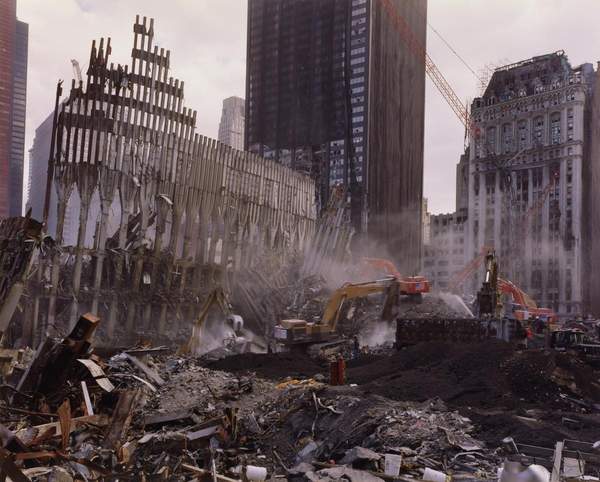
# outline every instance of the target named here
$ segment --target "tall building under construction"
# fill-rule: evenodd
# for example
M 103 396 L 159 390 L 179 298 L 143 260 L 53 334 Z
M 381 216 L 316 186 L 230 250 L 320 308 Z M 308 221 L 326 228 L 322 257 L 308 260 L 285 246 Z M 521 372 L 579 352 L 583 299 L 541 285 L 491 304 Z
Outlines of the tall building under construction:
M 567 318 L 590 311 L 590 244 L 592 173 L 598 163 L 590 154 L 594 141 L 590 134 L 594 121 L 592 117 L 592 101 L 598 97 L 594 92 L 596 74 L 591 63 L 573 67 L 564 52 L 556 52 L 502 67 L 495 71 L 483 95 L 473 101 L 471 113 L 475 123 L 471 133 L 468 167 L 468 193 L 467 259 L 477 255 L 485 247 L 493 247 L 500 258 L 501 274 L 515 282 L 542 306 L 551 308 Z
M 332 188 L 341 184 L 346 187 L 350 217 L 355 227 L 400 264 L 404 271 L 418 271 L 420 258 L 425 78 L 424 58 L 413 51 L 398 27 L 398 20 L 409 27 L 413 38 L 425 46 L 427 0 L 250 0 L 248 14 L 245 148 L 312 175 L 318 181 L 317 198 L 321 206 L 325 206 Z

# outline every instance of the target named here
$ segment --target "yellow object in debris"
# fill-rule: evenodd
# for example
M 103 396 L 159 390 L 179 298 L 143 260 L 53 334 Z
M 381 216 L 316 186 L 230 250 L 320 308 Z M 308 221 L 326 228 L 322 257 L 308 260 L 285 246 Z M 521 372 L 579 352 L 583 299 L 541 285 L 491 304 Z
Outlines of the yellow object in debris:
M 315 387 L 323 385 L 323 384 L 319 382 L 312 378 L 308 379 L 300 380 L 297 379 L 287 380 L 276 385 L 276 389 L 294 388 L 307 387 Z

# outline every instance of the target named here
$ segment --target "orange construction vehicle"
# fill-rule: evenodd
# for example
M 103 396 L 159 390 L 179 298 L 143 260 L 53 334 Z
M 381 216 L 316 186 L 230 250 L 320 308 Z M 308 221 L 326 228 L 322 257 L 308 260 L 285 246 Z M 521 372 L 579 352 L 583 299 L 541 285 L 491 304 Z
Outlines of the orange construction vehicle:
M 398 270 L 393 262 L 387 259 L 381 258 L 363 257 L 361 260 L 361 274 L 365 275 L 368 274 L 372 277 L 383 276 L 396 278 L 399 284 L 400 294 L 411 296 L 419 296 L 430 291 L 430 284 L 428 279 L 423 276 L 418 276 L 404 277 Z
M 516 319 L 523 321 L 538 319 L 551 324 L 558 322 L 556 313 L 551 309 L 538 307 L 535 301 L 521 289 L 512 282 L 506 279 L 498 278 L 498 288 L 500 292 L 512 296 L 513 301 L 516 306 L 513 309 L 513 313 Z

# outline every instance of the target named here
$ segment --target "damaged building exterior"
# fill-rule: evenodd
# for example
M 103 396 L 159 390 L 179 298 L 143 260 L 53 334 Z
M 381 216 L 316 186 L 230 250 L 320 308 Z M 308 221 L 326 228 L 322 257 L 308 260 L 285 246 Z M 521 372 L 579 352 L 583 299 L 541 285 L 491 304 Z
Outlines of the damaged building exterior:
M 502 274 L 516 283 L 541 305 L 551 308 L 564 317 L 584 314 L 589 308 L 586 298 L 586 265 L 589 261 L 589 237 L 584 228 L 590 211 L 588 174 L 598 162 L 590 157 L 591 101 L 595 85 L 595 75 L 592 64 L 572 67 L 562 51 L 501 67 L 495 71 L 483 96 L 473 101 L 471 112 L 475 127 L 471 133 L 468 169 L 468 234 L 467 259 L 476 256 L 484 246 L 494 247 L 500 257 Z
M 62 87 L 57 89 L 44 217 L 48 217 L 51 199 L 56 198 L 56 242 L 63 250 L 47 258 L 30 290 L 32 298 L 27 315 L 32 321 L 29 334 L 33 340 L 47 327 L 56 323 L 73 326 L 80 313 L 89 310 L 106 319 L 107 334 L 118 337 L 177 331 L 173 320 L 194 318 L 199 297 L 216 281 L 226 286 L 234 273 L 257 262 L 266 251 L 272 259 L 285 255 L 286 250 L 299 250 L 315 229 L 314 182 L 309 177 L 251 153 L 239 151 L 195 132 L 196 112 L 184 106 L 184 83 L 169 76 L 170 53 L 154 44 L 154 21 L 137 18 L 133 28 L 134 39 L 130 66 L 110 63 L 111 39 L 93 42 L 84 82 L 72 81 L 66 100 L 62 101 Z M 77 239 L 73 246 L 64 246 L 65 216 L 73 196 L 79 201 Z M 100 206 L 97 215 L 92 212 L 93 204 Z
M 452 278 L 465 266 L 465 258 L 466 236 L 465 229 L 467 217 L 467 213 L 464 209 L 454 213 L 429 215 L 429 227 L 428 242 L 424 244 L 423 261 L 423 274 L 430 282 L 432 288 L 441 291 L 449 291 Z
M 317 182 L 317 198 L 320 206 L 325 206 L 333 186 L 342 185 L 347 188 L 350 217 L 353 226 L 396 260 L 405 272 L 417 272 L 420 266 L 425 74 L 424 60 L 413 53 L 380 0 L 311 0 L 305 1 L 275 0 L 250 0 L 248 23 L 246 98 L 246 148 L 294 169 L 311 175 Z M 421 44 L 425 45 L 427 0 L 408 2 L 393 0 L 393 6 L 406 21 Z

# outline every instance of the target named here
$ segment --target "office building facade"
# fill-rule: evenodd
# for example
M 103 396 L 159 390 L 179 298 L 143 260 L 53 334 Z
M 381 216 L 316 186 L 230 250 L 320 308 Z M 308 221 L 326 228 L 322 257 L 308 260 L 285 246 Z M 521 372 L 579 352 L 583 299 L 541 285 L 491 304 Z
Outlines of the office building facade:
M 15 216 L 22 214 L 25 124 L 28 38 L 28 25 L 16 19 L 16 0 L 0 0 L 0 217 Z
M 524 290 L 541 306 L 551 308 L 564 317 L 571 317 L 585 313 L 585 266 L 589 259 L 586 250 L 586 198 L 586 171 L 598 163 L 590 158 L 590 102 L 594 95 L 595 74 L 592 64 L 572 66 L 562 51 L 526 60 L 500 68 L 495 71 L 483 96 L 474 100 L 471 111 L 476 126 L 471 132 L 468 185 L 468 257 L 475 256 L 485 246 L 493 247 L 499 256 L 501 273 Z
M 239 97 L 233 96 L 223 100 L 223 105 L 218 134 L 218 140 L 223 143 L 239 150 L 244 150 L 244 144 L 245 110 L 245 100 Z
M 245 148 L 310 175 L 317 180 L 317 202 L 325 207 L 331 188 L 344 185 L 348 194 L 349 219 L 359 232 L 387 252 L 406 271 L 418 271 L 421 245 L 421 222 L 425 73 L 423 61 L 411 51 L 381 2 L 368 0 L 250 0 L 248 14 Z M 427 0 L 404 1 L 392 0 L 394 9 L 409 25 L 417 39 L 425 45 Z

